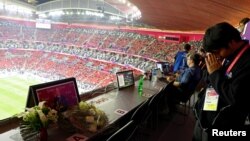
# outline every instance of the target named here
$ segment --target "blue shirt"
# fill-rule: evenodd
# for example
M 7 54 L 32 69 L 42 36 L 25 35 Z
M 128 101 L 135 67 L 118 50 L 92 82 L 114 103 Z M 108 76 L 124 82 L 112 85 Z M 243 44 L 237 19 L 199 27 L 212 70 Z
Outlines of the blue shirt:
M 192 92 L 195 90 L 196 86 L 200 80 L 201 78 L 201 71 L 200 67 L 196 66 L 192 67 L 190 67 L 185 69 L 184 72 L 182 72 L 177 80 L 179 83 L 180 81 L 180 87 L 183 91 L 187 91 Z
M 175 59 L 175 60 L 173 68 L 173 72 L 175 73 L 180 70 L 183 70 L 188 67 L 187 64 L 186 56 L 187 52 L 185 51 L 180 51 L 176 54 Z

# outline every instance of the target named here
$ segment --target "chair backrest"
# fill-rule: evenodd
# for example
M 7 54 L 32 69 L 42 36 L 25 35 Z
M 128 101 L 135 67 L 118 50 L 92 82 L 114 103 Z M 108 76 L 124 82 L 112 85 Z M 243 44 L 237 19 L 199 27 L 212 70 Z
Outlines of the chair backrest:
M 194 93 L 194 91 L 189 91 L 191 92 L 184 93 L 186 94 L 182 96 L 180 100 L 181 102 L 186 103 L 191 97 Z
M 181 102 L 185 103 L 190 99 L 193 94 L 195 94 L 195 92 L 200 92 L 203 88 L 202 83 L 205 82 L 201 79 L 200 79 L 195 88 L 193 91 L 190 91 L 186 93 L 185 94 L 181 99 Z
M 106 141 L 125 141 L 129 140 L 129 139 L 132 135 L 136 129 L 137 124 L 132 120 L 131 120 L 121 128 L 111 135 Z
M 155 94 L 149 101 L 149 109 L 152 111 L 159 110 L 157 111 L 165 109 L 167 105 L 166 106 L 167 102 L 167 94 L 169 90 L 170 87 L 174 87 L 173 86 L 174 81 L 171 81 L 171 82 L 166 85 L 166 86 L 161 89 L 159 93 Z
M 148 104 L 150 100 L 149 98 L 148 100 L 144 101 L 133 113 L 131 117 L 131 121 L 132 120 L 138 123 L 138 122 L 142 122 L 143 118 L 147 115 L 149 111 Z
M 164 87 L 164 88 L 160 90 L 157 94 L 153 95 L 151 99 L 150 98 L 148 106 L 152 111 L 153 109 L 154 111 L 155 107 L 156 109 L 162 99 L 162 97 L 163 97 L 165 93 L 164 92 L 166 91 L 164 91 L 166 87 Z
M 172 88 L 173 86 L 174 81 L 170 81 L 172 82 L 169 82 L 163 90 L 166 94 L 167 92 L 171 86 Z

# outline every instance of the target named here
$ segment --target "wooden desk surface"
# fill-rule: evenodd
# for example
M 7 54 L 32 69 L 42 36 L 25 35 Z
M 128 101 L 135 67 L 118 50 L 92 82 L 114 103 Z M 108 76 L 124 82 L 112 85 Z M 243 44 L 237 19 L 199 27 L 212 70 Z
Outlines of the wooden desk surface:
M 109 92 L 96 97 L 87 101 L 88 103 L 92 103 L 97 107 L 104 111 L 107 115 L 109 119 L 109 123 L 111 124 L 127 114 L 130 111 L 134 109 L 144 101 L 150 97 L 151 96 L 159 92 L 166 84 L 158 81 L 155 82 L 147 81 L 148 80 L 144 81 L 143 91 L 143 95 L 141 97 L 138 93 L 138 83 L 136 82 L 135 86 L 128 87 L 121 90 L 116 89 Z M 15 128 L 14 130 L 13 128 L 9 130 L 0 134 L 0 139 L 4 139 L 6 141 L 22 141 L 20 137 L 19 128 Z M 54 129 L 49 129 L 49 141 L 60 140 L 65 140 L 72 135 L 68 134 L 70 133 L 65 133 L 56 128 L 52 128 Z M 91 135 L 85 135 L 88 136 L 93 136 Z
M 119 110 L 122 112 L 124 111 L 125 113 L 131 110 L 136 107 L 151 96 L 157 93 L 159 91 L 157 90 L 153 90 L 145 89 L 143 90 L 143 94 L 141 97 L 138 93 L 137 86 L 133 86 L 120 90 L 117 89 L 105 94 L 99 96 L 89 100 L 86 102 L 92 103 L 97 107 L 104 111 L 107 115 L 109 119 L 109 123 L 113 123 L 116 120 L 122 116 L 123 116 L 121 112 L 120 116 L 118 113 L 117 115 L 117 110 Z

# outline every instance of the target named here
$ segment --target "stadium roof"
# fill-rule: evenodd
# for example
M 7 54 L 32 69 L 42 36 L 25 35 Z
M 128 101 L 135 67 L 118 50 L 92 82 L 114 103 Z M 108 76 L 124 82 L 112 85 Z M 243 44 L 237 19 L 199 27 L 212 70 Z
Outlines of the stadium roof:
M 245 17 L 250 17 L 250 1 L 248 0 L 187 0 L 130 0 L 130 2 L 137 6 L 140 11 L 141 11 L 142 15 L 140 21 L 144 23 L 160 29 L 168 30 L 185 31 L 204 31 L 207 27 L 219 22 L 225 21 L 237 26 L 240 20 Z M 22 0 L 40 4 L 51 0 Z M 116 5 L 115 0 L 104 0 L 112 5 Z M 116 6 L 122 9 L 126 11 L 126 7 L 122 7 L 120 4 Z
M 149 24 L 162 29 L 173 30 L 188 31 L 192 31 L 197 30 L 204 31 L 207 27 L 219 22 L 226 21 L 236 26 L 241 19 L 245 17 L 250 17 L 250 0 L 239 0 L 241 1 L 235 0 L 163 0 L 132 0 L 132 3 L 136 5 L 140 10 L 142 14 L 141 20 L 145 23 Z

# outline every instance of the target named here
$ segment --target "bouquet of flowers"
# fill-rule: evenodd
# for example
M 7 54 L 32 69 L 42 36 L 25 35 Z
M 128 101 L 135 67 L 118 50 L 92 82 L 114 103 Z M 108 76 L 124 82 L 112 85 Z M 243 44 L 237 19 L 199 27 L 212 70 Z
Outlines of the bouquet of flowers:
M 24 112 L 18 115 L 19 119 L 21 117 L 22 119 L 20 128 L 21 134 L 24 140 L 25 140 L 32 137 L 33 136 L 37 135 L 40 131 L 41 129 L 45 129 L 46 131 L 50 124 L 56 123 L 58 118 L 57 111 L 45 105 L 46 102 L 45 101 L 41 102 L 36 106 L 27 109 L 26 112 Z
M 69 123 L 70 124 L 77 129 L 81 131 L 86 133 L 86 131 L 93 132 L 95 132 L 104 127 L 108 124 L 108 118 L 104 112 L 97 108 L 93 105 L 86 102 L 81 101 L 77 106 L 72 108 L 72 109 L 67 110 L 63 115 L 64 115 L 65 119 L 68 119 Z

